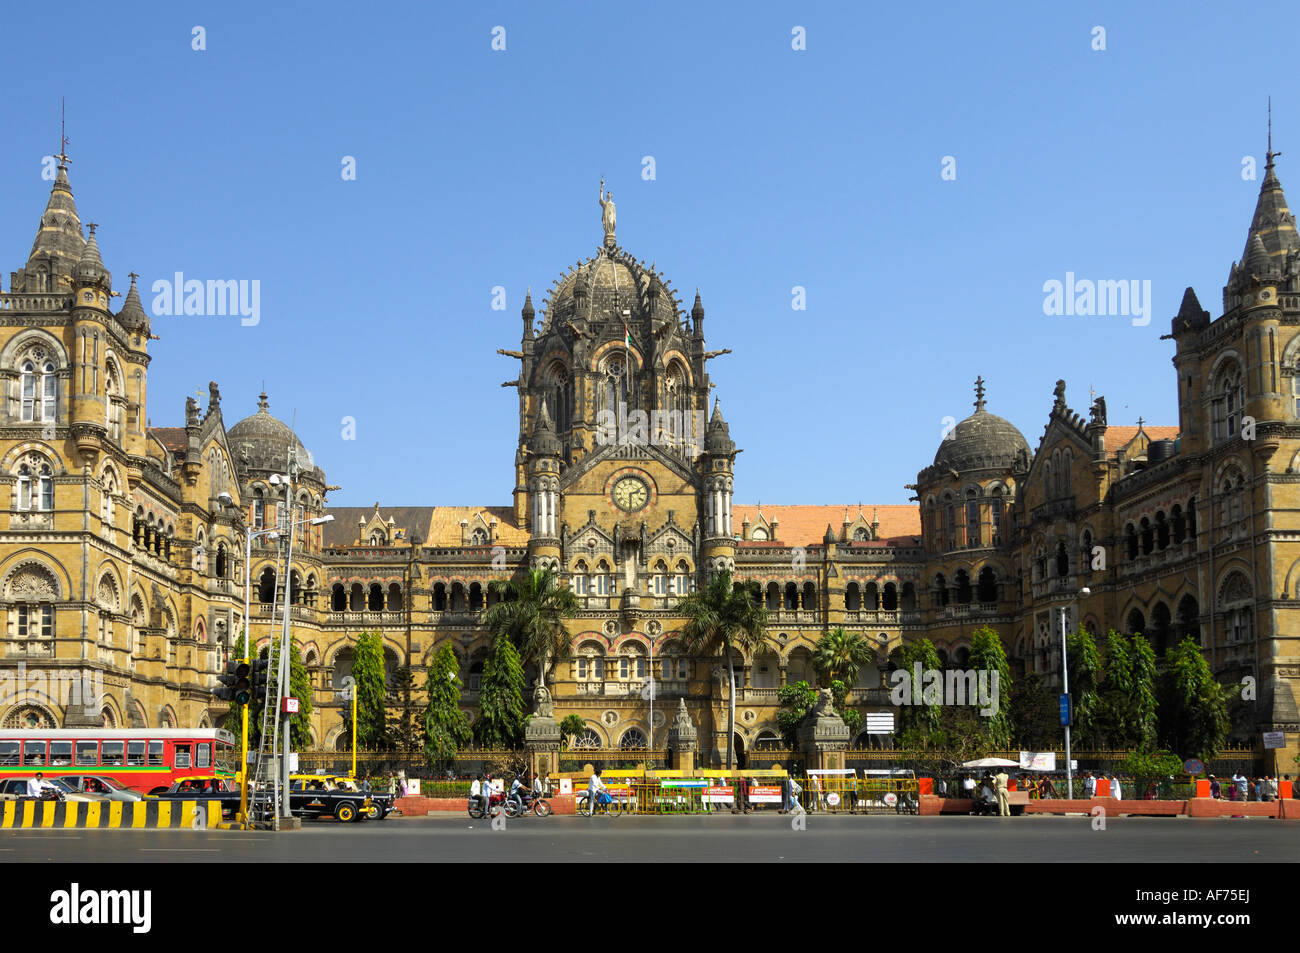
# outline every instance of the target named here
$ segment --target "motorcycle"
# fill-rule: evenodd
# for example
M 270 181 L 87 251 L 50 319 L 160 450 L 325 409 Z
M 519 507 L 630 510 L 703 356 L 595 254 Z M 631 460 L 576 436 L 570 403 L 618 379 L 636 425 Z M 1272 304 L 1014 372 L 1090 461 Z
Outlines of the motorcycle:
M 494 815 L 500 812 L 510 810 L 506 806 L 506 794 L 493 789 L 489 798 L 489 811 Z M 467 799 L 467 807 L 470 818 L 481 819 L 485 816 L 481 796 L 470 795 Z
M 550 815 L 552 811 L 551 805 L 548 801 L 529 792 L 521 792 L 520 799 L 522 803 L 522 812 L 519 803 L 512 799 L 507 798 L 504 807 L 507 817 L 515 818 L 532 813 L 539 817 L 545 817 Z

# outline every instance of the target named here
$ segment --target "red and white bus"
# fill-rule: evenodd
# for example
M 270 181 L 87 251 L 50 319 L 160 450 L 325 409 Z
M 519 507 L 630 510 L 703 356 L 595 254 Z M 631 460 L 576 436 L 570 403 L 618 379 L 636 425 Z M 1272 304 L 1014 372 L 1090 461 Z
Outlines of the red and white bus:
M 91 774 L 112 778 L 129 788 L 148 794 L 164 792 L 177 780 L 190 776 L 234 778 L 239 766 L 238 741 L 232 733 L 219 729 L 39 729 L 0 730 L 0 778 L 18 775 L 28 776 L 38 769 L 47 774 Z

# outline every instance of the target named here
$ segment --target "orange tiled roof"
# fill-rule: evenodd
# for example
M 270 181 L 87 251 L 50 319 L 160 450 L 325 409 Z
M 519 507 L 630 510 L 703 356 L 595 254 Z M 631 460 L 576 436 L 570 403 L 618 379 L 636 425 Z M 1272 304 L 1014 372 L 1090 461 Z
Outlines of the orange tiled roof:
M 460 546 L 462 542 L 460 523 L 462 519 L 475 523 L 475 515 L 482 514 L 484 521 L 490 524 L 494 518 L 498 521 L 495 543 L 505 546 L 521 546 L 527 544 L 528 533 L 515 524 L 513 508 L 509 506 L 434 506 L 432 511 L 425 536 L 427 546 Z
M 174 452 L 182 452 L 188 449 L 188 437 L 185 427 L 151 427 L 148 431 L 161 445 Z
M 777 534 L 778 542 L 794 546 L 821 545 L 828 523 L 838 539 L 846 516 L 851 520 L 857 520 L 858 505 L 765 505 L 761 507 L 763 517 L 769 521 L 778 520 Z M 882 540 L 920 536 L 920 509 L 915 504 L 892 504 L 875 506 L 862 506 L 862 512 L 867 521 L 871 521 L 873 511 L 879 521 L 879 535 Z M 741 523 L 747 518 L 754 522 L 760 507 L 749 505 L 733 505 L 733 529 L 739 530 Z
M 1104 437 L 1105 449 L 1108 453 L 1116 452 L 1129 444 L 1137 434 L 1139 428 L 1135 426 L 1108 426 Z M 1155 426 L 1143 425 L 1142 429 L 1149 440 L 1175 439 L 1181 433 L 1178 426 Z

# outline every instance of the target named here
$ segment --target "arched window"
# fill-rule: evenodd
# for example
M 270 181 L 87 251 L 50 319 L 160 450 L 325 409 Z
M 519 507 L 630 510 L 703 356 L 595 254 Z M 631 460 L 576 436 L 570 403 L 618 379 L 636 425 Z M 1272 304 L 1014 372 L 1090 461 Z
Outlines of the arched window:
M 1142 555 L 1149 555 L 1153 552 L 1154 546 L 1154 530 L 1148 518 L 1144 517 L 1140 521 L 1140 527 L 1141 549 Z
M 1125 526 L 1125 539 L 1126 553 L 1129 560 L 1136 560 L 1139 550 L 1139 542 L 1136 530 L 1133 524 L 1130 523 Z
M 612 588 L 611 583 L 612 577 L 610 573 L 609 565 L 602 559 L 597 565 L 594 581 L 595 594 L 598 596 L 608 596 L 611 592 Z
M 215 565 L 215 573 L 217 578 L 223 579 L 227 577 L 227 552 L 225 542 L 218 543 Z
M 983 604 L 991 604 L 997 602 L 997 591 L 996 574 L 992 568 L 985 566 L 978 575 L 978 583 L 977 600 Z
M 404 601 L 403 592 L 401 586 L 396 583 L 391 583 L 388 589 L 387 596 L 387 607 L 388 611 L 403 611 L 404 607 Z
M 806 582 L 803 587 L 801 608 L 805 610 L 812 610 L 818 608 L 817 594 L 815 585 L 811 582 Z
M 383 611 L 384 605 L 384 600 L 383 587 L 378 583 L 371 583 L 368 589 L 367 610 L 374 612 Z
M 483 546 L 488 544 L 489 540 L 487 531 L 480 526 L 472 531 L 470 541 L 470 545 L 477 546 Z
M 667 594 L 667 565 L 662 561 L 657 561 L 653 568 L 652 591 L 654 596 L 661 597 Z
M 981 545 L 980 522 L 980 509 L 975 489 L 971 489 L 966 492 L 966 542 L 967 548 L 977 548 Z
M 1065 577 L 1069 575 L 1069 558 L 1065 542 L 1058 542 L 1056 557 L 1056 573 L 1058 577 Z
M 690 573 L 688 565 L 685 561 L 679 561 L 675 569 L 673 581 L 673 593 L 680 597 L 686 595 L 689 591 L 689 581 Z
M 571 578 L 571 588 L 575 595 L 582 597 L 588 596 L 589 584 L 587 573 L 587 567 L 584 561 L 579 561 L 575 566 Z
M 622 355 L 618 354 L 606 360 L 603 365 L 599 390 L 601 405 L 598 409 L 617 415 L 620 407 L 628 407 L 628 371 Z
M 630 728 L 622 735 L 619 745 L 620 749 L 625 750 L 643 750 L 647 748 L 647 740 L 645 735 L 639 728 Z
M 481 611 L 484 607 L 484 602 L 483 589 L 481 583 L 477 582 L 473 582 L 470 586 L 468 607 L 470 611 Z
M 894 582 L 887 582 L 884 587 L 883 591 L 882 608 L 886 611 L 895 611 L 898 607 L 897 588 Z
M 338 612 L 346 611 L 347 607 L 347 596 L 345 588 L 342 583 L 334 583 L 331 588 L 331 611 Z
M 972 600 L 973 592 L 969 574 L 965 569 L 960 569 L 954 576 L 954 582 L 956 589 L 956 600 L 958 604 L 963 605 L 969 604 Z
M 546 392 L 549 412 L 554 424 L 556 432 L 561 434 L 567 431 L 571 425 L 573 402 L 572 395 L 573 391 L 568 370 L 563 363 L 556 361 L 550 366 L 547 377 Z
M 934 594 L 935 605 L 940 607 L 949 605 L 949 591 L 947 587 L 946 580 L 942 573 L 938 573 L 934 578 L 932 589 Z
M 846 586 L 845 597 L 845 608 L 849 611 L 857 611 L 861 609 L 861 593 L 859 584 L 856 582 L 851 582 Z
M 991 545 L 997 547 L 1002 545 L 1002 524 L 1004 503 L 999 487 L 992 490 L 993 496 L 990 506 L 991 540 Z
M 1238 365 L 1234 362 L 1227 362 L 1217 376 L 1212 391 L 1212 418 L 1215 442 L 1227 441 L 1237 433 L 1243 402 L 1243 390 L 1242 379 Z
M 264 604 L 274 602 L 276 591 L 276 571 L 272 568 L 267 567 L 259 576 L 258 591 L 258 601 Z
M 256 487 L 253 492 L 252 513 L 252 520 L 254 528 L 259 530 L 265 528 L 265 496 L 262 488 Z
M 57 378 L 54 365 L 51 361 L 25 360 L 20 367 L 20 381 L 21 403 L 20 416 L 22 422 L 49 422 L 55 419 L 57 391 Z
M 445 611 L 447 608 L 447 588 L 444 582 L 438 582 L 433 586 L 432 603 L 433 611 Z

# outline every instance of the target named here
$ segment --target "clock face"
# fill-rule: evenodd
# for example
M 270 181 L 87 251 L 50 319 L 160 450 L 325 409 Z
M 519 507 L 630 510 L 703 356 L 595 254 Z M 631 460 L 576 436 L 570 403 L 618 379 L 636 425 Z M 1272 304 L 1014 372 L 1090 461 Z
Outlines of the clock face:
M 641 479 L 634 477 L 624 477 L 616 482 L 612 489 L 611 495 L 615 504 L 625 511 L 632 512 L 640 510 L 647 504 L 649 497 L 649 489 Z

